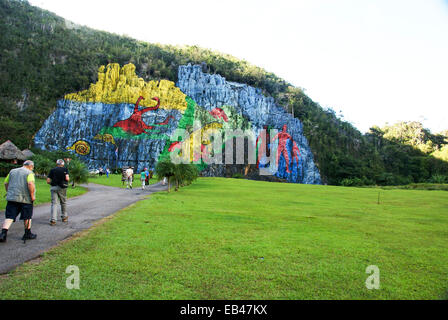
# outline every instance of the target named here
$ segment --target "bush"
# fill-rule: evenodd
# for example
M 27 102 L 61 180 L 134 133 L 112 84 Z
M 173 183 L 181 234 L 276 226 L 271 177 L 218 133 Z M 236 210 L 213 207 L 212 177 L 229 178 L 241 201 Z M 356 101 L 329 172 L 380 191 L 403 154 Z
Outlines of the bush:
M 397 185 L 396 177 L 392 174 L 387 172 L 384 172 L 378 177 L 377 182 L 380 185 Z
M 428 182 L 433 183 L 441 184 L 448 183 L 448 177 L 443 175 L 437 174 L 435 174 L 430 178 Z
M 52 161 L 48 158 L 40 154 L 37 154 L 32 157 L 32 161 L 34 162 L 34 170 L 36 174 L 40 175 L 47 176 L 49 172 L 52 168 L 56 166 L 56 163 Z
M 232 178 L 238 179 L 242 179 L 245 177 L 243 175 L 239 173 L 236 173 L 232 175 Z
M 364 184 L 362 179 L 355 177 L 353 178 L 346 178 L 341 181 L 341 185 L 344 186 L 362 186 Z
M 155 175 L 157 176 L 157 180 L 159 181 L 166 177 L 168 178 L 168 192 L 170 192 L 171 179 L 174 178 L 176 182 L 176 192 L 179 187 L 187 185 L 192 183 L 197 178 L 199 174 L 196 165 L 192 164 L 173 164 L 170 160 L 166 159 L 157 163 L 155 169 Z
M 77 159 L 73 159 L 69 162 L 68 167 L 70 179 L 72 182 L 72 187 L 75 187 L 75 183 L 79 184 L 80 183 L 84 183 L 88 182 L 89 173 L 87 168 L 85 164 L 79 160 Z
M 177 175 L 175 175 L 177 184 L 179 188 L 179 186 L 183 186 L 191 184 L 194 180 L 196 180 L 199 174 L 198 170 L 196 165 L 192 164 L 185 164 L 181 163 L 176 165 L 175 166 L 177 173 Z
M 12 169 L 14 169 L 19 167 L 21 166 L 16 164 L 6 163 L 0 162 L 0 176 L 2 177 L 6 177 Z

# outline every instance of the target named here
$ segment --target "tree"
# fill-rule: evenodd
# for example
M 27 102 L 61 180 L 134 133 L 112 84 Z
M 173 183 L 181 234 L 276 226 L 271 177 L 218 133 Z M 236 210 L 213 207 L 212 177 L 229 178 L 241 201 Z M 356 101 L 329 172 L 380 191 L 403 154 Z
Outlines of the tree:
M 69 174 L 70 178 L 72 181 L 72 185 L 73 189 L 75 187 L 75 183 L 84 183 L 88 182 L 88 170 L 85 164 L 79 160 L 75 158 L 70 161 L 68 165 Z
M 175 191 L 178 191 L 179 187 L 191 184 L 198 176 L 198 170 L 195 164 L 182 164 L 184 163 L 177 164 L 173 164 L 170 160 L 166 159 L 165 160 L 159 161 L 156 166 L 155 172 L 159 181 L 166 177 L 167 177 L 168 181 L 168 192 L 170 192 L 170 182 L 174 179 L 176 183 Z
M 170 192 L 170 179 L 175 173 L 175 166 L 171 161 L 167 160 L 162 160 L 157 163 L 155 169 L 155 173 L 159 182 L 160 181 L 162 180 L 166 177 L 168 180 L 168 192 Z
M 32 157 L 32 161 L 34 162 L 34 169 L 37 174 L 47 176 L 49 172 L 55 165 L 55 163 L 53 162 L 48 158 L 43 155 L 37 154 Z
M 189 185 L 190 184 L 195 180 L 197 179 L 198 175 L 198 170 L 196 165 L 192 164 L 185 164 L 182 163 L 175 165 L 175 173 L 174 177 L 176 180 L 176 186 L 177 184 L 176 191 L 181 186 Z

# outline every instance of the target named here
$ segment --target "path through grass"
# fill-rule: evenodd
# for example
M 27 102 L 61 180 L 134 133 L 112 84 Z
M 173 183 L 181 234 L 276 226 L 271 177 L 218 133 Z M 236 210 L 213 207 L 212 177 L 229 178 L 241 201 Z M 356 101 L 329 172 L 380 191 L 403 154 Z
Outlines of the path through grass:
M 126 188 L 126 183 L 123 184 L 121 180 L 122 176 L 121 174 L 110 174 L 108 178 L 105 174 L 101 176 L 97 175 L 89 177 L 89 183 L 94 183 L 109 186 L 115 187 Z M 141 186 L 140 174 L 135 174 L 134 177 L 133 187 L 136 188 L 142 187 Z M 149 179 L 149 185 L 154 184 L 158 182 L 156 178 L 153 178 Z

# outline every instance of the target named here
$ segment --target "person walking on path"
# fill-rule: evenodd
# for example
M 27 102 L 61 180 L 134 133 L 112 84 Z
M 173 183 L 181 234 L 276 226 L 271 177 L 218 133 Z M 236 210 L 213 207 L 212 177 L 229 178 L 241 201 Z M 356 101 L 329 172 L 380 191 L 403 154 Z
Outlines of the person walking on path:
M 143 170 L 141 172 L 141 176 L 140 180 L 141 178 L 142 190 L 146 189 L 145 188 L 146 182 L 147 177 L 146 172 L 147 171 Z
M 150 176 L 148 169 L 149 168 L 144 168 L 145 176 L 145 185 L 149 185 L 149 177 L 150 179 L 149 174 Z
M 51 169 L 47 178 L 47 183 L 51 185 L 50 191 L 51 193 L 51 216 L 50 225 L 55 225 L 57 220 L 58 202 L 60 203 L 61 209 L 61 216 L 62 222 L 68 222 L 68 217 L 66 208 L 67 194 L 67 190 L 69 179 L 69 174 L 68 169 L 64 167 L 65 163 L 61 158 L 56 161 L 57 167 Z
M 21 168 L 17 168 L 10 171 L 4 182 L 5 188 L 7 193 L 6 196 L 7 203 L 5 213 L 5 219 L 0 236 L 0 242 L 6 242 L 7 238 L 7 233 L 10 227 L 20 213 L 20 220 L 24 220 L 25 233 L 22 238 L 23 241 L 35 239 L 37 236 L 31 232 L 31 223 L 33 212 L 33 203 L 36 199 L 35 194 L 35 177 L 33 172 L 34 164 L 32 160 L 26 160 Z
M 126 188 L 128 188 L 132 189 L 133 177 L 134 174 L 133 167 L 129 167 L 131 168 L 126 169 L 125 173 L 126 181 Z

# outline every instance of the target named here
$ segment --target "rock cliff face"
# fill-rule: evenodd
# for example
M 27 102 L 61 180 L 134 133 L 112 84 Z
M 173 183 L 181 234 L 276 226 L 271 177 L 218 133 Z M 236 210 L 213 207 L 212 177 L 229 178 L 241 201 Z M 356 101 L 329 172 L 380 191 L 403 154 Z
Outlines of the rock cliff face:
M 291 182 L 297 182 L 311 184 L 321 184 L 320 174 L 314 163 L 312 154 L 307 141 L 303 134 L 303 127 L 300 121 L 289 114 L 282 108 L 276 105 L 273 98 L 263 96 L 260 90 L 247 85 L 233 82 L 229 82 L 219 75 L 212 75 L 203 73 L 200 66 L 193 66 L 189 65 L 179 67 L 178 81 L 177 86 L 206 110 L 210 111 L 218 106 L 231 106 L 244 117 L 250 121 L 256 136 L 259 136 L 260 131 L 264 128 L 276 129 L 282 132 L 283 125 L 287 125 L 287 131 L 300 150 L 301 159 L 298 166 L 294 166 L 295 162 L 290 165 L 291 174 L 287 174 L 286 165 L 283 154 L 281 154 L 281 158 L 278 165 L 279 169 L 274 176 L 285 179 Z M 293 153 L 293 143 L 289 138 L 286 144 L 290 161 L 292 159 Z M 210 175 L 224 175 L 222 168 L 221 170 L 213 171 Z
M 59 100 L 55 111 L 45 122 L 36 135 L 34 141 L 36 147 L 46 150 L 67 150 L 79 141 L 89 146 L 89 153 L 73 149 L 82 160 L 87 163 L 90 169 L 106 166 L 110 168 L 126 166 L 133 166 L 139 169 L 146 167 L 150 168 L 154 167 L 160 153 L 164 148 L 167 138 L 175 128 L 178 120 L 181 116 L 180 111 L 160 109 L 153 113 L 148 113 L 142 116 L 144 122 L 149 124 L 161 122 L 172 114 L 171 125 L 161 126 L 156 131 L 146 135 L 134 136 L 118 131 L 112 142 L 101 138 L 112 128 L 114 124 L 123 119 L 129 118 L 133 112 L 134 104 L 106 104 L 99 102 L 81 102 L 69 100 Z
M 303 135 L 302 124 L 274 103 L 273 98 L 264 97 L 259 90 L 244 84 L 229 82 L 220 76 L 202 73 L 200 66 L 180 66 L 177 86 L 167 80 L 146 82 L 135 75 L 135 68 L 131 64 L 121 67 L 115 63 L 99 69 L 98 82 L 82 92 L 70 94 L 58 102 L 56 111 L 47 119 L 35 137 L 35 145 L 42 149 L 52 150 L 71 149 L 88 164 L 89 168 L 133 166 L 139 171 L 145 167 L 154 168 L 156 162 L 165 157 L 182 155 L 184 160 L 197 164 L 204 176 L 231 176 L 237 173 L 256 179 L 279 180 L 299 183 L 320 184 L 321 180 L 306 139 Z M 240 129 L 251 136 L 246 142 L 246 150 L 243 164 L 207 164 L 210 156 L 222 153 L 224 162 L 226 153 L 226 142 L 239 135 L 227 132 Z M 266 156 L 248 155 L 248 146 L 271 157 L 269 164 Z M 202 135 L 199 148 L 193 146 L 193 137 L 198 133 Z M 271 168 L 271 176 L 260 176 L 259 171 L 264 168 Z M 214 139 L 209 134 L 222 136 L 222 144 L 217 146 Z M 263 145 L 263 129 L 267 129 L 269 143 Z M 184 129 L 186 134 L 180 137 L 175 129 Z M 191 151 L 189 156 L 179 151 L 183 148 Z M 278 130 L 279 136 L 269 130 Z

